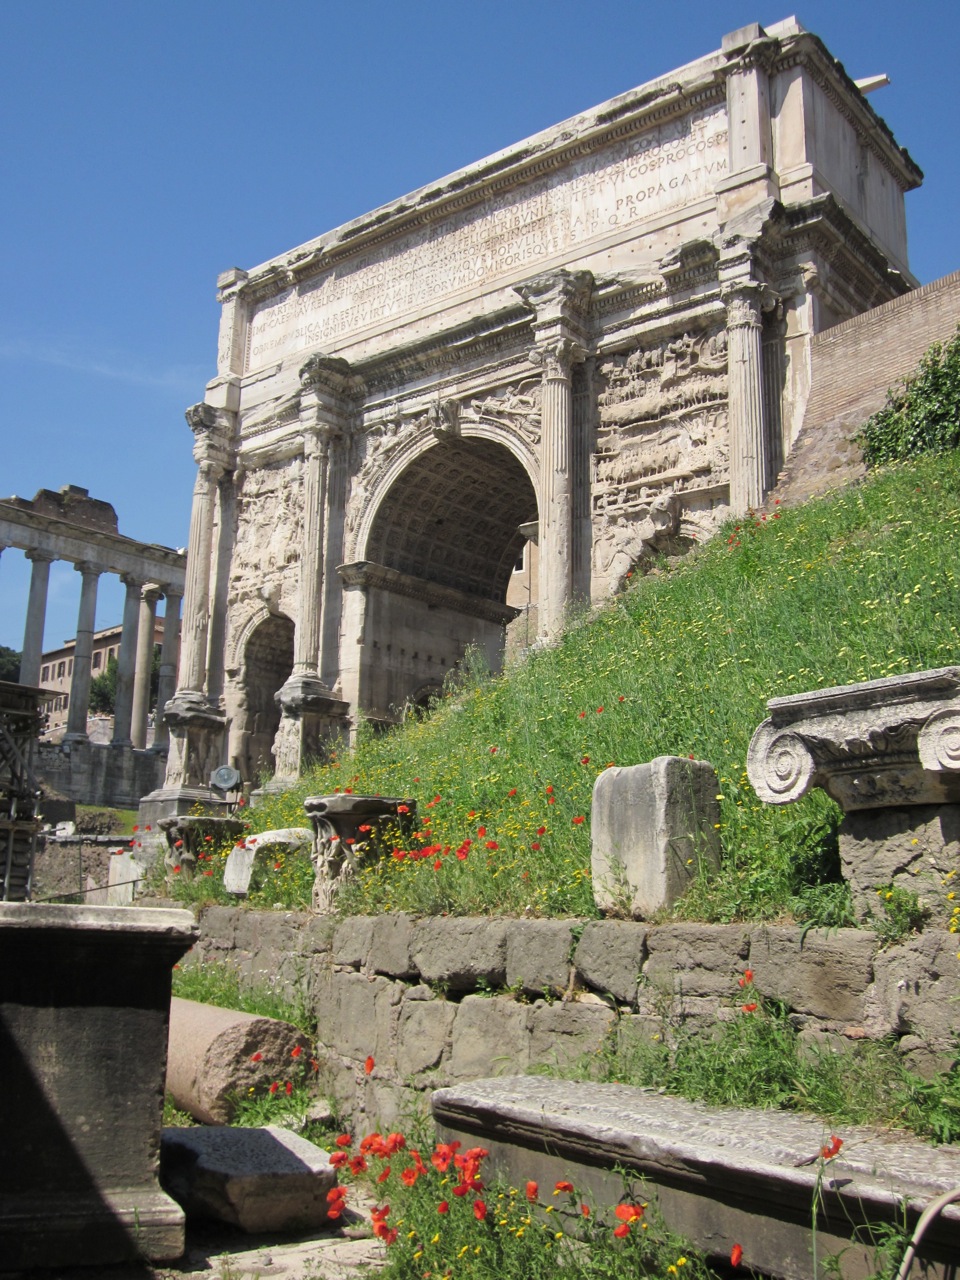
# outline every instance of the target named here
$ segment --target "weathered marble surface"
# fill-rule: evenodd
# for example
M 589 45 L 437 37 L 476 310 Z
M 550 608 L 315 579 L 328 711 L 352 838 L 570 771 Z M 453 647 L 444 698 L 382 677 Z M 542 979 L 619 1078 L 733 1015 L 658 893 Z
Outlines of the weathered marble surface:
M 820 1194 L 821 1253 L 833 1251 L 824 1240 L 844 1238 L 857 1222 L 898 1222 L 902 1202 L 913 1221 L 930 1200 L 960 1184 L 960 1147 L 931 1147 L 908 1135 L 844 1126 L 835 1129 L 843 1141 L 839 1156 L 823 1163 L 818 1157 L 833 1132 L 817 1117 L 779 1112 L 713 1108 L 622 1085 L 569 1082 L 517 1076 L 439 1089 L 432 1097 L 432 1112 L 443 1132 L 492 1148 L 492 1164 L 519 1186 L 543 1166 L 537 1159 L 547 1155 L 579 1187 L 587 1187 L 598 1165 L 609 1170 L 616 1165 L 647 1180 L 647 1193 L 657 1198 L 669 1224 L 690 1234 L 698 1245 L 727 1258 L 735 1240 L 743 1246 L 745 1264 L 772 1275 L 804 1280 L 809 1276 L 810 1212 Z M 920 1255 L 934 1260 L 927 1274 L 943 1277 L 960 1250 L 960 1206 L 947 1207 Z M 863 1275 L 854 1248 L 845 1259 L 845 1276 Z

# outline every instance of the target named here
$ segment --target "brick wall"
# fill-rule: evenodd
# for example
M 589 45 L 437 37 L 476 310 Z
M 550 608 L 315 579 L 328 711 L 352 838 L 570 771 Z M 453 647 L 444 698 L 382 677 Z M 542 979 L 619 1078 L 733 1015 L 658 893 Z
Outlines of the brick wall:
M 960 324 L 960 270 L 817 334 L 813 340 L 811 390 L 801 431 L 774 494 L 783 501 L 796 502 L 856 480 L 865 473 L 859 450 L 850 440 L 865 420 L 885 403 L 887 391 L 913 372 L 931 344 L 951 339 Z

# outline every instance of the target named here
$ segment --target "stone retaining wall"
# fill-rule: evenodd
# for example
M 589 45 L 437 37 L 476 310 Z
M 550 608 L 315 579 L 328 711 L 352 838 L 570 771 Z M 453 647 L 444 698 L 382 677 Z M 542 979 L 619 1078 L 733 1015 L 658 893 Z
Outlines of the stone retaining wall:
M 610 1034 L 659 1033 L 666 1023 L 706 1028 L 735 1014 L 741 1001 L 737 980 L 748 966 L 762 995 L 784 1002 L 804 1036 L 840 1046 L 864 1038 L 895 1037 L 912 1068 L 929 1074 L 951 1061 L 959 1022 L 960 965 L 953 935 L 936 930 L 880 952 L 872 932 L 853 929 L 805 934 L 798 927 L 677 923 L 655 926 L 624 921 L 528 920 L 445 917 L 416 919 L 403 914 L 345 918 L 215 907 L 203 911 L 197 957 L 235 962 L 246 978 L 306 994 L 319 1020 L 319 1052 L 329 1067 L 328 1085 L 342 1109 L 363 1124 L 391 1125 L 426 1090 L 477 1078 L 522 1072 L 533 1066 L 567 1062 L 598 1050 Z

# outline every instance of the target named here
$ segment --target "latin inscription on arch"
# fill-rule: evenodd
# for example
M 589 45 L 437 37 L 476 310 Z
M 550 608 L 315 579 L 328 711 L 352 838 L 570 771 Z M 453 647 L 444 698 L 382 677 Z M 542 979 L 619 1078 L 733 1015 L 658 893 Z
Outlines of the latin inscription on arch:
M 247 370 L 257 369 L 296 352 L 306 351 L 344 335 L 398 317 L 467 289 L 485 288 L 514 273 L 533 274 L 543 262 L 636 223 L 703 198 L 727 172 L 727 129 L 725 108 L 717 106 L 668 123 L 566 166 L 562 171 L 412 233 L 332 269 L 312 281 L 267 300 L 253 310 L 248 329 Z

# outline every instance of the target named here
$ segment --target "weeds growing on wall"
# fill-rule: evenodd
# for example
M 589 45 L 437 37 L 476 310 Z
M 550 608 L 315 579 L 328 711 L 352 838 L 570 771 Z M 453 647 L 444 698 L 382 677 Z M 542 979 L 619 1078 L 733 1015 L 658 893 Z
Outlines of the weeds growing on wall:
M 600 770 L 671 754 L 709 760 L 718 769 L 723 857 L 720 875 L 700 878 L 680 904 L 677 915 L 712 921 L 774 918 L 794 914 L 815 924 L 849 923 L 851 906 L 839 883 L 835 833 L 839 812 L 820 790 L 782 809 L 758 801 L 743 770 L 747 746 L 770 697 L 950 664 L 960 656 L 958 569 L 960 546 L 960 458 L 952 454 L 887 469 L 856 489 L 785 511 L 779 508 L 731 525 L 692 559 L 660 567 L 592 617 L 575 621 L 556 647 L 533 653 L 503 676 L 489 679 L 468 663 L 429 717 L 382 736 L 363 734 L 354 753 L 342 753 L 283 795 L 269 797 L 249 814 L 256 829 L 302 824 L 304 795 L 344 791 L 416 798 L 420 822 L 416 841 L 397 844 L 391 856 L 365 861 L 340 902 L 346 912 L 385 911 L 592 915 L 589 824 L 592 787 Z
M 872 466 L 908 459 L 927 452 L 941 453 L 960 446 L 960 328 L 957 333 L 947 344 L 935 343 L 924 355 L 916 372 L 888 393 L 885 405 L 867 420 L 857 438 L 867 463 Z
M 813 1113 L 834 1124 L 867 1124 L 902 1128 L 939 1144 L 960 1141 L 960 1071 L 956 1067 L 928 1081 L 906 1068 L 894 1043 L 851 1041 L 838 1050 L 828 1044 L 804 1043 L 783 1007 L 762 994 L 762 976 L 746 969 L 731 1000 L 728 1019 L 719 1021 L 708 1034 L 691 1029 L 690 1024 L 664 1022 L 654 1031 L 647 1019 L 629 1019 L 614 1029 L 601 1049 L 557 1073 L 564 1077 L 658 1088 L 666 1093 L 715 1106 L 780 1109 Z

